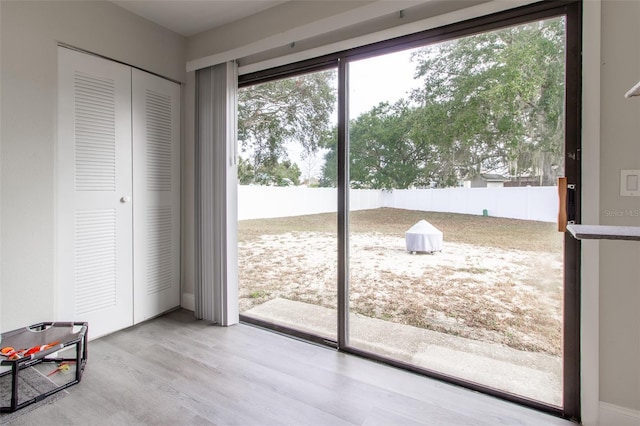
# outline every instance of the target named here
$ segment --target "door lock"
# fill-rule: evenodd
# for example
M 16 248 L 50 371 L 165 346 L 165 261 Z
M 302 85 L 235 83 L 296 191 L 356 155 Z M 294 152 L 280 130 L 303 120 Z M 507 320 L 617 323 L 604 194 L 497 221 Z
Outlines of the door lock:
M 569 184 L 566 177 L 558 177 L 558 184 L 559 205 L 558 220 L 558 232 L 566 232 L 566 228 L 567 224 L 574 224 L 576 220 L 576 184 Z

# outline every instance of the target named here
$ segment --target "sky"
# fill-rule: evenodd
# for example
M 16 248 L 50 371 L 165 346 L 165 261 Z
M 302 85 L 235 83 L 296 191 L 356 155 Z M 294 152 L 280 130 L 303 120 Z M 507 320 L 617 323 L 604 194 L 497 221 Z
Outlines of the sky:
M 410 62 L 410 55 L 413 50 L 408 50 L 352 62 L 349 66 L 349 111 L 351 119 L 355 117 L 384 101 L 394 102 L 404 97 L 410 90 L 419 86 L 419 82 L 414 79 L 415 64 Z

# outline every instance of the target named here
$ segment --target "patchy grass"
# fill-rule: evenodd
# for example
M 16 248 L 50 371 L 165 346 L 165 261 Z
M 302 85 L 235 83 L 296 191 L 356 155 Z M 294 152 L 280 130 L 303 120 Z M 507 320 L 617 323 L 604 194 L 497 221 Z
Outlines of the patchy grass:
M 386 235 L 403 235 L 411 226 L 423 218 L 443 232 L 445 241 L 466 243 L 498 248 L 547 252 L 561 252 L 563 243 L 562 234 L 556 231 L 556 225 L 552 223 L 448 213 L 426 212 L 387 208 L 357 211 L 350 213 L 350 232 L 355 233 L 367 233 L 374 232 Z M 281 218 L 239 221 L 238 239 L 242 242 L 265 235 L 276 235 L 288 232 L 316 232 L 337 234 L 337 221 L 335 213 L 320 214 Z
M 264 298 L 268 296 L 268 293 L 262 290 L 258 290 L 251 292 L 249 295 L 250 298 L 255 299 L 260 299 Z
M 562 297 L 562 234 L 555 231 L 554 224 L 458 214 L 419 212 L 385 208 L 351 213 L 350 226 L 352 237 L 350 252 L 350 309 L 363 315 L 478 340 L 503 344 L 517 349 L 559 355 L 561 351 Z M 279 296 L 335 309 L 337 302 L 336 279 L 337 240 L 335 214 L 320 214 L 298 217 L 243 221 L 239 223 L 240 297 L 241 312 Z M 410 255 L 404 248 L 404 232 L 420 219 L 425 219 L 444 232 L 444 252 L 431 255 Z

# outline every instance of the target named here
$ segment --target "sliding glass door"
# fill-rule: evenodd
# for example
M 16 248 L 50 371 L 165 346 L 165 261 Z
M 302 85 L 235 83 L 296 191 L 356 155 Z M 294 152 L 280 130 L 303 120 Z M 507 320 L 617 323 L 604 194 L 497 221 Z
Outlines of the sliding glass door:
M 349 62 L 349 252 L 349 346 L 423 368 L 557 406 L 562 406 L 563 234 L 557 232 L 557 179 L 564 175 L 564 144 L 565 18 L 554 17 L 356 61 Z
M 335 341 L 337 325 L 336 305 L 337 291 L 336 279 L 337 248 L 335 168 L 328 170 L 323 159 L 330 147 L 336 145 L 335 125 L 336 109 L 336 70 L 326 70 L 286 78 L 241 88 L 239 92 L 239 113 L 238 216 L 239 296 L 240 311 L 246 321 L 272 324 L 283 329 Z
M 579 417 L 579 244 L 557 229 L 559 177 L 579 188 L 580 2 L 544 3 L 241 77 L 239 105 L 239 237 L 240 303 L 242 319 L 384 362 L 569 417 Z M 579 221 L 579 194 L 576 190 L 569 216 Z

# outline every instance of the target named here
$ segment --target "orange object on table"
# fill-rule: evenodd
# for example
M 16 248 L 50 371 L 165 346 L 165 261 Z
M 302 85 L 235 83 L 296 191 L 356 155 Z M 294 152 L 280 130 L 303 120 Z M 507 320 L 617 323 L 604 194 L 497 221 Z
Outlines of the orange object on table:
M 61 342 L 58 341 L 47 344 L 32 347 L 28 349 L 23 349 L 17 350 L 12 347 L 5 347 L 0 349 L 0 353 L 5 356 L 10 360 L 14 360 L 17 359 L 34 354 L 40 351 L 50 349 Z

